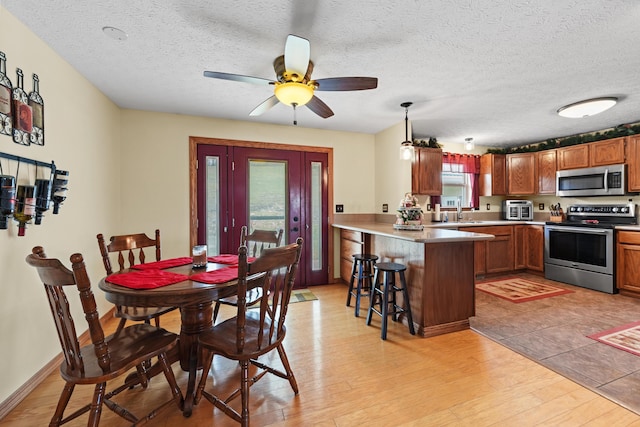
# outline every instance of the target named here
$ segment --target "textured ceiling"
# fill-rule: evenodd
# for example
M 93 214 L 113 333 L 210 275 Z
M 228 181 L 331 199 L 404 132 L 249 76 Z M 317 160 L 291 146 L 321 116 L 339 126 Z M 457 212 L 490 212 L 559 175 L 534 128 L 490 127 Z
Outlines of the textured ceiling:
M 306 108 L 298 109 L 298 126 L 373 134 L 404 120 L 403 101 L 415 102 L 408 112 L 416 138 L 436 137 L 440 141 L 462 143 L 469 136 L 479 145 L 513 146 L 640 121 L 640 3 L 636 0 L 420 0 L 350 1 L 324 0 L 291 1 L 185 0 L 90 0 L 86 2 L 62 0 L 0 0 L 0 5 L 15 16 L 119 106 L 125 108 L 290 125 L 293 119 L 292 108 L 279 104 L 258 118 L 247 114 L 272 94 L 270 87 L 202 77 L 204 69 L 274 79 L 272 61 L 283 52 L 286 36 L 291 33 L 310 39 L 314 79 L 347 76 L 371 76 L 380 79 L 376 90 L 349 92 L 317 92 L 317 96 L 333 109 L 335 116 L 322 120 Z M 555 110 L 566 104 L 598 96 L 618 96 L 622 101 L 601 115 L 580 119 L 559 118 Z M 127 41 L 112 40 L 101 31 L 104 26 L 115 26 L 128 34 Z M 41 91 L 46 95 L 47 75 L 41 70 Z M 14 67 L 8 57 L 8 71 Z

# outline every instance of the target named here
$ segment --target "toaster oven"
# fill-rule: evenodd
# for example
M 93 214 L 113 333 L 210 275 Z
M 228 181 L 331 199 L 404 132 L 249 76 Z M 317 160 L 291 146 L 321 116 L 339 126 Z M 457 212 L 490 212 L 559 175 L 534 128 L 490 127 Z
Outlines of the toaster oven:
M 508 220 L 529 221 L 533 220 L 533 202 L 526 200 L 506 200 L 502 202 L 502 207 L 503 219 Z

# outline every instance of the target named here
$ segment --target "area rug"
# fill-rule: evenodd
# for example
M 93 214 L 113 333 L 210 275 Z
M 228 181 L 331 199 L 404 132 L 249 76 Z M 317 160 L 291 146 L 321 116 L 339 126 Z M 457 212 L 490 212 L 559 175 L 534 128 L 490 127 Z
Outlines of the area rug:
M 476 289 L 506 300 L 516 303 L 521 303 L 565 294 L 573 292 L 573 291 L 537 282 L 522 278 L 512 277 L 493 281 L 481 282 L 476 284 Z
M 640 320 L 632 323 L 627 324 L 614 328 L 587 336 L 590 338 L 622 350 L 626 351 L 635 355 L 640 356 Z
M 292 291 L 290 302 L 291 303 L 303 302 L 308 301 L 317 300 L 317 297 L 308 289 L 296 289 Z

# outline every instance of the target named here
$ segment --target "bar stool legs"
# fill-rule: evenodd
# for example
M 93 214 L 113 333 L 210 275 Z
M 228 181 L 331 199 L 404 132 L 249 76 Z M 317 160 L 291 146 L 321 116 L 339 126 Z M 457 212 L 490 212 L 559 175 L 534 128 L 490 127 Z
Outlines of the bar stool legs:
M 360 301 L 362 296 L 369 296 L 372 286 L 373 270 L 378 259 L 378 256 L 370 254 L 353 254 L 353 264 L 348 293 L 347 297 L 346 306 L 350 306 L 351 296 L 355 297 L 355 317 L 359 317 Z
M 373 311 L 382 317 L 381 333 L 381 339 L 386 341 L 387 331 L 387 322 L 388 316 L 392 316 L 393 321 L 398 321 L 400 314 L 406 313 L 410 333 L 415 336 L 415 330 L 413 322 L 405 276 L 406 265 L 395 263 L 380 263 L 374 266 L 375 271 L 373 281 L 373 286 L 370 293 L 370 303 L 366 321 L 366 325 L 370 325 Z M 403 302 L 403 306 L 397 305 L 396 294 L 402 292 Z M 396 283 L 395 278 L 396 273 L 398 273 L 400 283 Z M 382 282 L 380 279 L 380 272 L 382 272 Z

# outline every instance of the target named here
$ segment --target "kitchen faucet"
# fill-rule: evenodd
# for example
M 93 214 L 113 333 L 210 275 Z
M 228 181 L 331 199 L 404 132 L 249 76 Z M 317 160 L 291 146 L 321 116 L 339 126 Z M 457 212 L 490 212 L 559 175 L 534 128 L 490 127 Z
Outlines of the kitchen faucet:
M 463 219 L 463 216 L 461 204 L 461 200 L 459 197 L 456 202 L 457 216 L 457 220 L 460 221 Z

